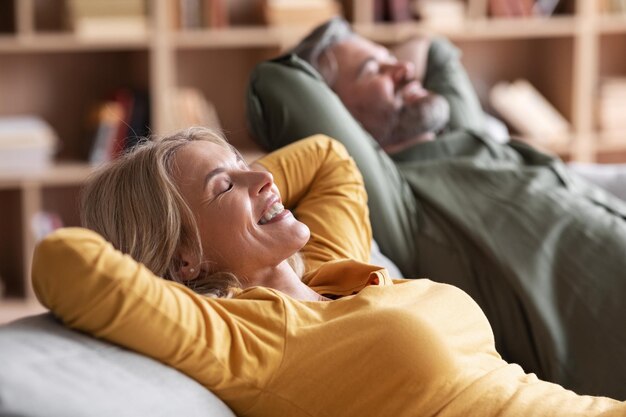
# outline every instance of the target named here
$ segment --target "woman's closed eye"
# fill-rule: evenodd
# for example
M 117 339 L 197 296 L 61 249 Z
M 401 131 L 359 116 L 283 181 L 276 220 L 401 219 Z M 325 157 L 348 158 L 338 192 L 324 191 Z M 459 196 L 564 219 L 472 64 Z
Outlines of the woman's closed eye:
M 226 193 L 232 189 L 234 185 L 233 181 L 229 178 L 222 178 L 217 181 L 218 183 L 216 186 L 215 192 L 215 196 L 218 197 Z

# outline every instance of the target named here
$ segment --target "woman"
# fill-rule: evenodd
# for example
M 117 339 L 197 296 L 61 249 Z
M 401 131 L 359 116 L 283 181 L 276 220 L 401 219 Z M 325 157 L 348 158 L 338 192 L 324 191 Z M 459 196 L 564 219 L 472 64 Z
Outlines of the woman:
M 531 415 L 626 415 L 626 405 L 606 398 L 584 397 L 524 374 L 518 366 L 503 362 L 495 350 L 492 333 L 482 312 L 468 296 L 456 288 L 423 280 L 391 282 L 385 270 L 367 264 L 371 237 L 362 179 L 342 145 L 322 135 L 303 140 L 267 156 L 251 168 L 223 141 L 205 129 L 192 129 L 143 146 L 101 171 L 85 190 L 85 223 L 101 235 L 82 229 L 62 229 L 44 240 L 34 254 L 33 279 L 38 298 L 68 325 L 149 355 L 186 373 L 222 398 L 240 416 L 302 416 Z M 304 285 L 288 262 L 299 250 L 305 260 Z M 146 266 L 121 253 L 126 251 Z M 156 279 L 160 275 L 177 282 Z M 215 297 L 200 295 L 189 288 Z

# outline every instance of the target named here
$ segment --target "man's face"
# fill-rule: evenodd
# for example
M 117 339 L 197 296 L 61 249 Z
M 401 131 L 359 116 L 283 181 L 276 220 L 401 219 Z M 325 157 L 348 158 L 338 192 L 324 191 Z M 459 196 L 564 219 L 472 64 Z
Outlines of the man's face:
M 434 133 L 444 127 L 449 118 L 449 106 L 444 97 L 425 90 L 420 81 L 415 78 L 415 69 L 412 63 L 399 61 L 385 48 L 357 35 L 332 47 L 327 55 L 323 56 L 320 63 L 322 72 L 335 68 L 335 77 L 331 86 L 352 114 L 375 139 L 385 148 L 390 148 L 408 141 L 412 141 L 419 137 L 426 139 L 434 137 Z

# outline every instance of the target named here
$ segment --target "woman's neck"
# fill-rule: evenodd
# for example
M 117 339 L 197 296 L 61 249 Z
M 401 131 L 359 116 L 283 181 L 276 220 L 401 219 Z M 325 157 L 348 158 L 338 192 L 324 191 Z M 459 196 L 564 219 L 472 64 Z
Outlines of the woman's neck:
M 277 266 L 264 271 L 258 271 L 256 279 L 250 280 L 250 286 L 255 286 L 259 285 L 280 291 L 295 299 L 305 301 L 323 301 L 327 299 L 314 291 L 301 281 L 300 277 L 296 274 L 292 267 L 285 261 Z

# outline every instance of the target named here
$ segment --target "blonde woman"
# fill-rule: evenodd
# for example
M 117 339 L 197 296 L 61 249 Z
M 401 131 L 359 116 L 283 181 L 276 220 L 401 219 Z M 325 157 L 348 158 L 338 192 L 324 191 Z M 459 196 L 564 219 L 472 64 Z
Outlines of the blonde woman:
M 97 174 L 85 191 L 84 216 L 86 224 L 97 232 L 77 228 L 58 231 L 43 241 L 36 251 L 33 267 L 34 286 L 40 299 L 69 326 L 133 349 L 181 370 L 221 397 L 240 416 L 427 416 L 626 415 L 626 405 L 607 398 L 581 396 L 522 372 L 521 367 L 503 362 L 495 350 L 491 329 L 481 310 L 463 291 L 426 280 L 392 281 L 384 269 L 368 264 L 371 235 L 362 178 L 340 143 L 320 135 L 296 143 L 261 159 L 251 169 L 225 141 L 206 129 L 193 129 L 145 144 Z M 290 261 L 299 251 L 307 267 L 301 279 Z

